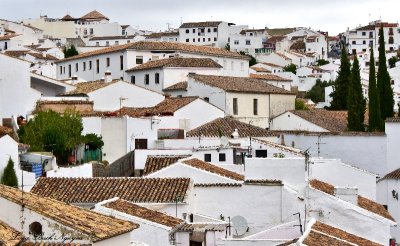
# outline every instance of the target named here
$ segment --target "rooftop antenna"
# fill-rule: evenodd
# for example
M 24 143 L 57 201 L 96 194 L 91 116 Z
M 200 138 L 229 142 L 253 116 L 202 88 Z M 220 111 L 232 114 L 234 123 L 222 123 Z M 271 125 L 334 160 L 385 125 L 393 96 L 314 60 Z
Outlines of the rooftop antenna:
M 166 23 L 167 27 L 168 32 L 170 29 L 171 23 L 168 22 Z
M 321 134 L 318 135 L 318 139 L 317 143 L 316 143 L 318 148 L 316 149 L 318 149 L 317 154 L 318 152 L 318 157 L 320 157 L 320 145 L 326 144 L 327 143 L 322 143 L 321 140 Z

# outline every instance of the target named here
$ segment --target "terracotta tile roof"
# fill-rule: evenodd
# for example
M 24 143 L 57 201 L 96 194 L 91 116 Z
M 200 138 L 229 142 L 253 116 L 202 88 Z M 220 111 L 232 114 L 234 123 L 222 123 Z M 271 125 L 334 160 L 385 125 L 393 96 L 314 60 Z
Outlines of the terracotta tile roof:
M 202 184 L 196 183 L 198 184 L 194 184 L 194 187 L 240 187 L 243 185 L 240 183 L 212 183 Z
M 3 53 L 6 54 L 6 55 L 19 58 L 19 57 L 24 56 L 28 54 L 38 59 L 49 60 L 59 60 L 59 59 L 51 55 L 47 54 L 46 57 L 41 53 L 38 53 L 32 52 L 29 50 L 8 50 Z
M 168 36 L 179 36 L 179 32 L 159 32 L 157 33 L 152 33 L 148 35 L 143 35 L 147 38 L 145 39 L 154 39 L 163 37 Z
M 138 42 L 132 42 L 127 44 L 117 45 L 110 47 L 93 51 L 87 52 L 82 53 L 78 55 L 60 60 L 57 62 L 63 62 L 98 55 L 105 54 L 122 51 L 130 49 L 134 50 L 153 51 L 175 51 L 186 52 L 195 54 L 212 55 L 212 56 L 227 57 L 249 60 L 249 58 L 238 53 L 229 51 L 219 48 L 204 46 L 195 45 L 173 42 L 147 41 L 140 41 Z
M 297 30 L 295 29 L 297 28 L 274 28 L 272 29 L 266 29 L 268 34 L 272 36 L 280 36 L 289 34 Z
M 311 110 L 296 110 L 288 111 L 306 120 L 327 130 L 333 132 L 343 132 L 347 130 L 347 111 L 331 111 L 323 109 L 315 109 Z
M 180 228 L 179 231 L 190 232 L 196 231 L 200 232 L 213 231 L 225 231 L 227 227 L 227 224 L 223 224 L 205 223 L 187 223 Z
M 0 41 L 6 40 L 10 40 L 10 39 L 18 36 L 21 34 L 10 34 L 6 35 L 0 36 Z
M 8 127 L 2 126 L 0 124 L 0 138 L 4 136 L 4 135 L 8 135 L 12 136 L 13 132 L 13 129 Z
M 399 180 L 400 178 L 400 168 L 398 169 L 397 169 L 387 174 L 382 178 L 380 180 L 390 179 L 395 180 Z
M 291 59 L 285 55 L 281 53 L 277 52 L 275 52 L 275 54 L 288 61 L 292 61 L 292 59 Z
M 265 32 L 268 30 L 266 29 L 245 29 L 241 31 L 240 34 L 246 34 L 248 32 Z
M 37 53 L 29 52 L 28 54 L 36 58 L 36 59 L 49 60 L 59 60 L 59 59 L 51 55 L 47 54 L 45 55 L 41 53 Z
M 305 156 L 303 152 L 298 149 L 293 148 L 283 145 L 282 145 L 265 140 L 254 138 L 252 138 L 253 141 L 258 142 L 265 145 L 269 146 L 273 148 L 279 149 L 283 151 L 289 152 L 295 155 L 303 157 Z
M 75 84 L 74 86 L 76 86 L 76 89 L 73 90 L 62 94 L 60 95 L 87 95 L 87 94 L 115 83 L 120 81 L 122 80 L 113 80 L 112 82 L 108 83 L 103 81 L 99 81 L 83 82 Z
M 381 244 L 376 243 L 369 240 L 352 234 L 338 228 L 333 227 L 318 221 L 312 225 L 311 230 L 309 234 L 303 243 L 310 246 L 316 245 L 327 246 L 336 245 L 340 246 L 345 245 L 353 245 L 366 246 L 364 245 L 373 246 L 381 246 Z
M 94 242 L 99 241 L 132 231 L 138 227 L 138 225 L 130 222 L 117 219 L 111 217 L 96 213 L 92 211 L 66 204 L 62 202 L 47 198 L 42 197 L 32 193 L 26 192 L 23 193 L 23 204 L 21 200 L 22 192 L 18 189 L 2 185 L 0 185 L 0 197 L 1 197 L 19 205 L 23 205 L 27 208 L 44 216 L 54 220 L 59 223 L 90 236 Z
M 174 202 L 176 196 L 185 197 L 190 185 L 190 179 L 186 178 L 114 178 L 110 177 L 108 178 L 40 178 L 32 188 L 32 192 L 42 196 L 48 197 L 69 203 L 95 203 L 116 197 L 132 202 L 143 203 L 167 203 Z
M 189 157 L 191 155 L 169 155 L 167 156 L 147 156 L 143 174 L 145 176 L 149 174 L 157 171 L 173 164 L 177 162 L 181 159 Z
M 358 198 L 358 203 L 357 201 L 358 206 L 364 209 L 381 216 L 389 220 L 394 221 L 395 221 L 393 218 L 385 208 L 380 204 L 366 198 L 359 195 Z M 315 180 L 310 180 L 310 186 L 315 189 L 319 190 L 330 195 L 334 196 L 334 186 L 328 183 L 326 183 L 322 181 L 314 179 Z
M 244 181 L 244 184 L 249 185 L 257 185 L 274 186 L 283 186 L 283 184 L 281 180 L 276 180 L 258 179 L 248 179 Z
M 173 228 L 177 227 L 185 222 L 184 220 L 174 217 L 168 215 L 160 212 L 143 207 L 121 199 L 119 199 L 105 204 L 104 206 L 108 208 L 134 216 L 149 221 L 162 225 Z
M 392 118 L 388 118 L 384 121 L 387 122 L 392 123 L 396 123 L 400 122 L 400 117 L 394 117 Z
M 218 137 L 222 136 L 230 138 L 232 133 L 238 128 L 239 137 L 243 138 L 244 137 L 250 137 L 248 136 L 256 137 L 260 137 L 277 136 L 277 134 L 271 132 L 271 131 L 245 123 L 238 121 L 231 117 L 227 117 L 223 118 L 219 118 L 212 121 L 187 132 L 187 137 Z
M 292 80 L 281 77 L 277 75 L 271 74 L 250 74 L 250 78 L 254 78 L 259 79 L 270 81 L 287 82 L 292 82 Z
M 259 79 L 250 78 L 246 77 L 235 77 L 221 76 L 209 75 L 189 74 L 188 77 L 192 78 L 201 83 L 203 83 L 212 87 L 216 87 L 228 92 L 246 93 L 261 94 L 287 94 L 294 95 L 293 93 L 284 89 L 266 83 Z
M 86 20 L 97 19 L 102 19 L 109 20 L 109 18 L 108 18 L 99 12 L 95 10 L 93 11 L 92 11 L 88 13 L 81 17 L 79 18 L 82 19 Z
M 207 21 L 205 22 L 190 22 L 184 23 L 178 28 L 189 28 L 206 27 L 217 27 L 223 22 L 221 21 Z
M 182 90 L 186 90 L 187 88 L 187 81 L 181 81 L 183 82 L 179 82 L 175 84 L 164 89 L 163 90 L 163 91 L 167 91 Z
M 134 108 L 124 107 L 120 110 L 122 115 L 127 115 L 131 117 L 144 117 L 158 115 L 174 115 L 175 112 L 181 108 L 185 106 L 198 99 L 198 97 L 177 97 L 175 98 L 171 97 L 167 97 L 167 98 L 155 106 L 154 107 L 144 108 Z M 119 109 L 118 111 L 115 112 L 119 112 Z
M 225 169 L 207 162 L 205 162 L 196 158 L 180 161 L 184 164 L 206 171 L 225 177 L 239 181 L 243 181 L 244 179 L 244 175 L 239 174 L 235 172 Z
M 124 35 L 120 36 L 105 36 L 93 37 L 89 39 L 89 41 L 104 40 L 122 39 L 132 39 L 136 36 L 134 35 Z
M 285 36 L 277 36 L 275 35 L 271 37 L 267 40 L 267 43 L 276 43 L 281 41 L 287 37 Z
M 23 237 L 22 233 L 18 231 L 2 221 L 0 221 L 0 245 L 5 246 L 17 246 L 22 241 Z
M 60 19 L 66 21 L 70 20 L 74 20 L 74 18 L 68 14 L 66 15 L 65 16 Z
M 262 72 L 271 73 L 271 70 L 269 70 L 265 68 L 261 67 L 257 67 L 254 65 L 251 67 L 249 68 L 257 72 Z
M 191 67 L 214 68 L 222 68 L 222 66 L 213 60 L 209 58 L 191 58 L 176 57 L 172 58 L 169 58 L 156 60 L 147 62 L 143 64 L 137 66 L 130 69 L 126 70 L 126 72 L 130 72 L 143 70 L 150 69 L 168 67 Z
M 297 41 L 295 42 L 290 46 L 290 50 L 305 50 L 306 48 L 305 42 L 301 41 Z
M 262 64 L 272 67 L 284 68 L 283 67 L 283 66 L 272 63 L 268 63 L 264 62 Z

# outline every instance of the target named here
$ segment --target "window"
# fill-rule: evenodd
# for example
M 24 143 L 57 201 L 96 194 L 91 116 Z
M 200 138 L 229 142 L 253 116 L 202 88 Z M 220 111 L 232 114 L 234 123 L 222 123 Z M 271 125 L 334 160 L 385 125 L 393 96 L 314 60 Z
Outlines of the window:
M 204 161 L 207 162 L 211 162 L 211 154 L 204 154 Z
M 89 61 L 89 70 L 92 70 L 92 61 Z
M 195 42 L 195 38 L 193 38 L 193 42 Z
M 373 45 L 373 40 L 370 40 L 369 42 L 369 46 L 372 47 Z
M 115 41 L 115 45 L 119 45 L 119 41 Z
M 356 41 L 352 41 L 352 44 L 356 44 Z
M 136 56 L 136 64 L 143 64 L 143 56 Z
M 135 149 L 147 149 L 147 139 L 135 139 Z
M 237 45 L 239 45 L 239 40 L 234 40 L 234 44 Z
M 90 28 L 90 35 L 93 35 L 93 28 Z
M 221 162 L 225 162 L 226 160 L 226 154 L 224 153 L 219 153 L 219 161 Z
M 393 44 L 394 42 L 394 38 L 393 37 L 389 37 L 389 41 L 388 39 L 389 44 Z
M 250 45 L 251 43 L 251 41 L 250 40 L 246 40 L 246 45 Z
M 200 40 L 202 39 L 198 38 L 198 42 L 200 42 Z
M 123 62 L 124 64 L 123 56 L 122 54 L 120 57 L 120 70 L 123 70 L 124 69 L 124 65 Z
M 131 83 L 134 84 L 135 84 L 135 76 L 131 76 Z
M 63 71 L 63 67 L 61 65 L 60 67 L 60 73 L 61 75 Z
M 84 35 L 87 35 L 88 31 L 87 33 L 87 29 L 84 29 Z
M 366 44 L 366 40 L 363 40 L 363 44 L 365 45 Z
M 209 102 L 209 98 L 208 97 L 204 97 L 204 101 Z
M 211 40 L 211 38 L 208 38 L 209 43 Z
M 373 32 L 369 32 L 369 38 L 373 38 Z
M 100 70 L 99 64 L 100 66 L 99 61 L 99 59 L 97 59 L 96 62 L 96 73 L 98 74 Z
M 389 35 L 393 35 L 393 28 L 389 28 Z
M 160 78 L 160 74 L 159 73 L 155 73 L 155 84 L 159 84 L 160 80 L 159 82 Z
M 78 72 L 79 68 L 78 70 L 79 67 L 77 62 L 75 65 L 75 71 Z
M 189 42 L 189 39 L 186 39 L 186 42 Z
M 362 36 L 366 36 L 366 32 L 362 32 Z
M 218 38 L 214 37 L 214 41 L 217 41 L 217 39 Z
M 186 33 L 189 33 L 190 32 L 189 29 L 186 29 Z
M 39 236 L 43 236 L 42 225 L 38 222 L 34 222 L 29 225 L 29 234 L 33 235 L 34 237 L 35 238 Z
M 238 99 L 237 98 L 233 98 L 233 113 L 234 115 L 238 115 Z
M 65 74 L 65 67 L 63 67 L 63 74 Z
M 149 85 L 149 74 L 145 74 L 145 84 L 148 85 Z
M 7 50 L 8 48 L 8 43 L 6 41 L 4 45 L 4 50 Z
M 195 33 L 195 30 L 197 29 L 193 29 L 192 32 Z
M 207 41 L 205 40 L 207 39 L 203 38 L 203 42 Z
M 254 115 L 258 115 L 258 99 L 253 99 L 253 113 Z
M 99 42 L 96 42 L 96 46 L 99 46 L 100 45 Z
M 213 31 L 216 32 L 217 32 L 217 28 L 214 28 Z
M 106 58 L 106 66 L 109 67 L 110 65 L 110 58 Z
M 109 41 L 106 41 L 106 46 L 109 46 Z
M 208 31 L 209 34 L 211 31 L 211 29 L 209 27 L 207 31 Z
M 86 62 L 83 62 L 83 71 L 86 71 Z

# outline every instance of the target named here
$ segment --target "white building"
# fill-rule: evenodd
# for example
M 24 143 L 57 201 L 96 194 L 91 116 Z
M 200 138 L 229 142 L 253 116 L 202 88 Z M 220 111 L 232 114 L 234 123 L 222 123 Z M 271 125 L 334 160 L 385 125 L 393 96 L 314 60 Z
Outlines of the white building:
M 89 38 L 87 45 L 90 46 L 99 46 L 106 47 L 116 45 L 129 44 L 127 43 L 134 42 L 144 40 L 144 38 L 140 36 L 132 35 L 122 35 L 120 36 L 96 36 Z
M 177 31 L 167 31 L 165 32 L 156 32 L 146 35 L 144 35 L 145 39 L 149 41 L 153 41 L 172 42 L 179 42 L 179 32 Z
M 231 35 L 229 43 L 231 51 L 239 52 L 241 51 L 251 55 L 255 57 L 260 54 L 265 54 L 269 50 L 264 48 L 267 40 L 267 33 L 266 29 L 243 29 L 240 33 Z
M 264 128 L 269 128 L 269 119 L 288 110 L 293 110 L 295 95 L 284 89 L 273 86 L 259 79 L 232 77 L 190 74 L 187 89 L 187 95 L 192 96 L 199 96 L 214 105 L 224 110 L 227 116 L 231 116 L 243 122 Z

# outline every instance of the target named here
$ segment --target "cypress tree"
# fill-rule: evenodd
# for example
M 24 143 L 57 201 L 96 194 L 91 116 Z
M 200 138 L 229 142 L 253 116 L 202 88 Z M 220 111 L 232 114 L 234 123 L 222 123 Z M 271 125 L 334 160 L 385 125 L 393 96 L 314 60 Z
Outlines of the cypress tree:
M 368 104 L 369 116 L 368 125 L 368 129 L 370 132 L 377 131 L 382 131 L 383 129 L 383 124 L 381 116 L 380 108 L 379 99 L 376 82 L 376 77 L 375 62 L 373 50 L 373 47 L 371 47 L 370 52 L 370 60 L 369 83 L 369 89 L 368 94 L 369 100 Z
M 361 82 L 359 62 L 355 55 L 353 65 L 351 71 L 350 81 L 348 89 L 348 101 L 347 99 L 348 105 L 348 131 L 364 131 L 364 122 L 365 108 L 366 104 L 363 95 Z
M 14 163 L 10 157 L 9 160 L 4 170 L 3 174 L 1 178 L 1 184 L 3 184 L 12 187 L 18 187 L 18 181 L 14 168 Z
M 391 87 L 390 80 L 390 76 L 387 70 L 385 47 L 384 35 L 383 26 L 382 24 L 379 33 L 379 64 L 377 76 L 377 87 L 379 98 L 380 107 L 381 115 L 382 119 L 384 120 L 389 117 L 393 117 L 394 111 L 393 107 L 394 107 L 393 89 Z
M 330 95 L 332 98 L 330 109 L 335 110 L 346 110 L 347 108 L 348 88 L 349 84 L 350 72 L 350 63 L 345 46 L 343 45 L 341 57 L 341 62 L 340 67 L 338 72 L 338 76 L 334 84 L 334 90 Z

